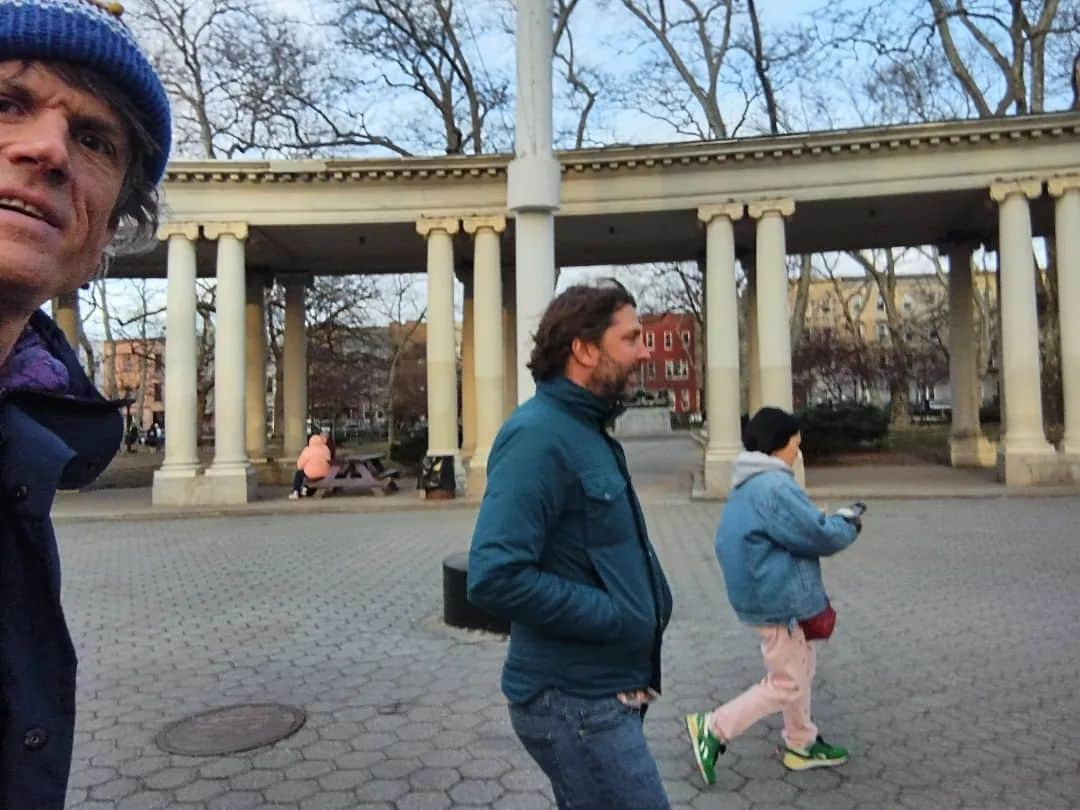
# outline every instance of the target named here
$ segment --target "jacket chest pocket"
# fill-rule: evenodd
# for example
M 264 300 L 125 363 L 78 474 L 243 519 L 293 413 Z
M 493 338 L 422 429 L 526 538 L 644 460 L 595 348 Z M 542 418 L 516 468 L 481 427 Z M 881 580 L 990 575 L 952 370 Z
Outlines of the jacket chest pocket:
M 635 525 L 630 503 L 626 480 L 618 473 L 595 473 L 583 475 L 581 481 L 585 497 L 585 515 L 587 544 L 591 547 L 612 545 L 623 542 L 634 537 Z

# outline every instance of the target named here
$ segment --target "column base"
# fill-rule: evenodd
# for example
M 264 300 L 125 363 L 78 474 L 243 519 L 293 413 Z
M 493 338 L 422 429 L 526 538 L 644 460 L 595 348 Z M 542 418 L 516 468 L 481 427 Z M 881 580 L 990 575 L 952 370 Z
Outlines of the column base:
M 1069 479 L 1068 467 L 1062 459 L 1047 442 L 1035 440 L 1014 441 L 1011 445 L 1007 437 L 999 446 L 997 454 L 997 479 L 1008 486 L 1025 486 L 1066 483 Z
M 1060 455 L 1065 468 L 1067 479 L 1070 483 L 1080 485 L 1080 453 L 1071 453 L 1067 452 Z
M 474 462 L 468 465 L 468 469 L 465 487 L 469 498 L 475 499 L 479 500 L 483 495 L 486 488 L 487 467 L 486 463 L 482 463 L 478 464 Z
M 256 500 L 257 490 L 257 477 L 255 469 L 249 464 L 216 465 L 211 467 L 204 474 L 204 491 L 201 495 L 203 504 L 216 505 L 243 504 Z
M 697 496 L 705 498 L 726 498 L 731 491 L 735 457 L 738 453 L 711 452 L 707 450 L 704 456 L 702 490 Z
M 954 467 L 966 467 L 993 468 L 997 463 L 997 445 L 981 435 L 961 437 L 951 437 L 949 441 L 950 464 Z

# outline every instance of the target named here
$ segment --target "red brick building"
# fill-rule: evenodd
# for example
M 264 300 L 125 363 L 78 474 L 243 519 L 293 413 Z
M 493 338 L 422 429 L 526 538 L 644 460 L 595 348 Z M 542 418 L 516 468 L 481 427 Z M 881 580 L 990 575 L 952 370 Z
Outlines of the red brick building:
M 702 393 L 699 386 L 701 357 L 698 349 L 700 341 L 697 322 L 691 313 L 669 313 L 659 314 L 643 314 L 640 319 L 643 325 L 645 345 L 652 351 L 652 360 L 641 364 L 639 371 L 639 386 L 652 394 L 667 390 L 674 413 L 690 415 L 700 414 L 702 405 Z

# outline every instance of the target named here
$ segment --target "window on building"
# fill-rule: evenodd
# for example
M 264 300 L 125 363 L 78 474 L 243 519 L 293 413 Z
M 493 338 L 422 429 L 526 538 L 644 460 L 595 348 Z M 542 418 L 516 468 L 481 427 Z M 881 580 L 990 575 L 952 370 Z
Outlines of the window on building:
M 888 325 L 884 323 L 877 323 L 877 340 L 881 342 L 887 341 L 889 337 Z
M 691 332 L 688 330 L 684 330 L 682 333 L 682 342 L 683 348 L 689 350 L 691 343 Z
M 648 361 L 646 369 L 646 373 L 647 379 L 655 379 L 656 373 L 656 366 L 654 361 Z
M 914 305 L 913 301 L 910 296 L 905 296 L 903 303 L 903 308 L 904 312 L 909 314 L 913 311 Z
M 822 315 L 828 315 L 831 311 L 831 304 L 829 298 L 825 297 L 820 303 L 820 311 Z
M 665 379 L 675 379 L 675 372 L 674 367 L 676 362 L 672 360 L 666 360 L 665 363 Z
M 154 383 L 153 388 L 153 400 L 158 402 L 162 401 L 162 383 Z
M 689 389 L 683 389 L 681 393 L 682 411 L 689 411 L 691 407 L 691 393 Z
M 645 334 L 645 344 L 648 349 L 653 349 L 655 344 L 654 335 L 653 331 L 647 331 Z
M 879 295 L 877 299 L 877 312 L 886 312 L 886 306 L 885 299 Z
M 665 330 L 664 335 L 664 350 L 671 350 L 673 346 L 673 337 L 671 331 Z
M 676 362 L 676 368 L 675 368 L 678 378 L 685 379 L 689 377 L 689 362 L 685 359 L 681 359 Z
M 860 295 L 855 295 L 851 301 L 851 312 L 854 317 L 858 317 L 861 313 L 863 306 L 863 301 Z

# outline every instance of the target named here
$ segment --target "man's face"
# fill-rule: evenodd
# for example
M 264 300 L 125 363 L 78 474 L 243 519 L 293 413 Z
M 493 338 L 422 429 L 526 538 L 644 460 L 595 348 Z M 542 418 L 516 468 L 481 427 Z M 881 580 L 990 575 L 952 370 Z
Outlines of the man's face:
M 642 328 L 634 307 L 624 306 L 613 314 L 610 325 L 603 335 L 599 345 L 599 357 L 591 376 L 589 390 L 602 397 L 614 397 L 622 395 L 626 390 L 639 364 L 650 359 L 651 353 L 644 344 Z
M 116 229 L 112 216 L 122 185 L 131 149 L 126 128 L 108 105 L 83 91 L 71 87 L 41 64 L 14 60 L 0 62 L 0 285 L 8 307 L 31 310 L 58 293 L 73 291 L 91 277 Z

